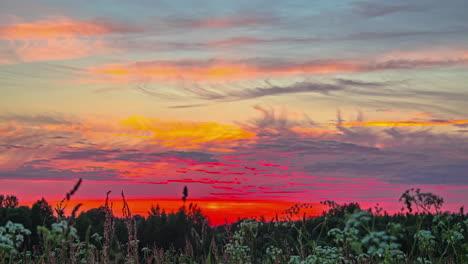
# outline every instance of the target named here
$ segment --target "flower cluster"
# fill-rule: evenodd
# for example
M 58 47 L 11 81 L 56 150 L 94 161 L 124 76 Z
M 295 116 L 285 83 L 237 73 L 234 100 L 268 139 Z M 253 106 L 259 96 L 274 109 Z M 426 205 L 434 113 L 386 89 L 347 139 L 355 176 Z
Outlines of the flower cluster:
M 283 254 L 283 250 L 272 245 L 271 245 L 266 248 L 266 255 L 268 259 L 269 259 L 271 263 L 280 263 L 281 258 Z
M 334 247 L 322 246 L 318 246 L 314 248 L 313 254 L 309 255 L 302 261 L 299 256 L 291 256 L 290 260 L 289 260 L 288 264 L 339 264 L 343 263 L 344 259 L 339 248 Z
M 0 226 L 0 254 L 12 255 L 16 255 L 18 253 L 18 249 L 22 246 L 25 236 L 30 235 L 31 231 L 27 229 L 21 224 L 15 223 L 8 221 L 5 226 Z
M 257 235 L 258 228 L 261 223 L 254 220 L 245 220 L 240 223 L 240 228 L 233 234 L 233 238 L 229 243 L 225 245 L 225 252 L 229 258 L 231 263 L 251 263 L 251 257 L 250 255 L 251 249 L 247 243 L 250 241 L 254 241 Z

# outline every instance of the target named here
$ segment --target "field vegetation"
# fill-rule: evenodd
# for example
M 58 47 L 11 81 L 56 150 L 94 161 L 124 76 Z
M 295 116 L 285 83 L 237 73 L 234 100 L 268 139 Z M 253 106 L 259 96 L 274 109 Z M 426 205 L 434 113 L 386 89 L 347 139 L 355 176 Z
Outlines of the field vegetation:
M 403 205 L 402 212 L 390 215 L 377 205 L 374 209 L 363 210 L 358 203 L 339 204 L 332 201 L 322 201 L 329 208 L 318 217 L 309 217 L 302 212 L 311 205 L 305 204 L 296 205 L 274 219 L 242 219 L 235 223 L 211 227 L 202 209 L 186 201 L 188 192 L 184 189 L 180 210 L 173 212 L 167 212 L 157 206 L 152 208 L 146 217 L 132 214 L 123 194 L 123 218 L 114 217 L 114 210 L 107 199 L 102 207 L 77 214 L 80 206 L 75 207 L 69 215 L 65 214 L 68 201 L 79 188 L 80 180 L 60 203 L 53 207 L 44 199 L 39 200 L 31 208 L 19 205 L 16 196 L 0 195 L 0 263 L 192 263 L 209 264 L 213 263 L 236 264 L 260 263 L 271 264 L 287 263 L 295 264 L 370 263 L 468 263 L 468 216 L 461 207 L 459 212 L 442 212 L 443 199 L 435 194 L 422 192 L 418 189 L 410 189 L 403 193 L 400 199 Z

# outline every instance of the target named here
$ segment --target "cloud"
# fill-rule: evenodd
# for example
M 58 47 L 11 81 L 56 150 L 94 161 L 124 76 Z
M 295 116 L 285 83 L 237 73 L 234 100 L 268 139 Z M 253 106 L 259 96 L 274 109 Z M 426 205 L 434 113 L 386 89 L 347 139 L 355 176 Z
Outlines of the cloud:
M 180 105 L 170 106 L 167 108 L 180 109 L 189 108 L 196 107 L 200 107 L 207 106 L 207 104 L 192 104 L 188 105 Z
M 142 21 L 138 24 L 101 19 L 87 20 L 77 20 L 62 16 L 50 17 L 41 20 L 31 21 L 24 21 L 19 18 L 13 17 L 9 23 L 0 25 L 0 37 L 1 47 L 0 65 L 44 61 L 64 60 L 99 55 L 114 54 L 129 50 L 142 50 L 142 45 L 154 48 L 154 43 L 142 44 L 141 38 L 137 43 L 133 41 L 131 36 L 138 34 L 149 37 L 155 34 L 161 34 L 168 31 L 183 31 L 199 29 L 220 29 L 242 27 L 249 27 L 271 23 L 275 21 L 272 17 L 262 16 L 246 16 L 242 15 L 211 18 L 159 18 L 160 24 L 153 21 Z M 175 43 L 171 43 L 171 48 L 182 48 Z M 142 43 L 148 43 L 145 39 Z
M 17 21 L 6 25 L 0 25 L 0 41 L 2 42 L 4 51 L 0 61 L 1 64 L 12 64 L 28 62 L 62 60 L 116 52 L 120 49 L 112 45 L 103 37 L 118 34 L 125 34 L 141 32 L 138 27 L 124 25 L 102 20 L 88 21 L 78 21 L 63 17 L 56 17 L 32 22 L 21 22 Z
M 413 12 L 422 11 L 422 8 L 409 5 L 389 5 L 377 3 L 365 2 L 357 2 L 353 4 L 355 12 L 360 15 L 367 18 L 372 18 L 379 17 L 395 13 L 404 12 Z
M 468 140 L 467 135 L 424 129 L 419 126 L 394 126 L 388 121 L 389 126 L 346 126 L 347 122 L 369 122 L 360 117 L 355 121 L 344 121 L 339 114 L 334 128 L 302 116 L 257 106 L 261 116 L 247 123 L 232 126 L 210 123 L 163 121 L 159 119 L 146 117 L 114 118 L 92 118 L 72 119 L 58 115 L 40 115 L 39 121 L 23 118 L 19 114 L 3 119 L 8 124 L 16 123 L 15 129 L 0 136 L 0 142 L 4 151 L 0 156 L 0 179 L 42 180 L 46 179 L 69 180 L 81 177 L 91 180 L 106 181 L 121 181 L 129 184 L 154 185 L 155 192 L 176 184 L 192 184 L 200 187 L 206 197 L 239 197 L 273 199 L 287 195 L 291 199 L 306 200 L 325 199 L 336 194 L 338 198 L 388 196 L 400 194 L 406 188 L 412 186 L 424 186 L 429 188 L 441 186 L 447 190 L 455 186 L 463 189 L 468 183 L 465 173 L 468 156 Z M 340 80 L 344 83 L 364 85 L 367 83 Z M 60 123 L 67 124 L 68 130 L 56 128 Z M 40 142 L 42 146 L 38 148 L 30 147 Z M 447 122 L 442 120 L 428 120 L 427 122 Z M 12 121 L 13 116 L 19 117 L 16 122 Z M 452 125 L 456 132 L 459 127 Z
M 143 52 L 160 52 L 188 50 L 193 51 L 210 51 L 217 50 L 224 51 L 228 48 L 241 48 L 253 46 L 256 48 L 262 47 L 285 47 L 289 45 L 309 47 L 312 44 L 325 44 L 342 43 L 352 41 L 379 41 L 391 39 L 410 39 L 421 38 L 422 41 L 439 37 L 444 38 L 466 34 L 468 30 L 455 28 L 454 29 L 442 31 L 423 31 L 379 32 L 360 32 L 343 35 L 331 36 L 327 35 L 314 37 L 275 37 L 271 38 L 245 35 L 205 40 L 200 40 L 194 39 L 179 41 L 166 41 L 158 39 L 146 38 L 135 38 L 129 37 L 116 39 L 111 43 L 118 49 L 125 50 L 130 52 L 134 51 Z M 160 28 L 153 31 L 161 33 L 168 29 Z M 145 32 L 149 37 L 150 32 Z
M 338 61 L 314 61 L 303 63 L 299 63 L 262 60 L 231 61 L 229 60 L 175 60 L 173 61 L 139 61 L 132 64 L 122 64 L 104 65 L 88 69 L 88 73 L 96 78 L 86 79 L 82 80 L 83 83 L 127 83 L 147 81 L 149 82 L 180 81 L 184 80 L 193 81 L 219 82 L 226 81 L 248 80 L 267 76 L 273 74 L 278 77 L 304 74 L 311 73 L 321 74 L 341 72 L 347 72 L 359 69 L 351 63 Z
M 25 147 L 16 145 L 9 144 L 0 144 L 0 147 L 3 147 L 9 149 L 21 149 Z
M 289 170 L 308 172 L 302 175 L 313 175 L 319 178 L 327 176 L 342 178 L 359 179 L 363 177 L 371 177 L 379 181 L 393 184 L 406 185 L 431 184 L 441 184 L 448 185 L 458 183 L 462 185 L 467 185 L 466 176 L 463 172 L 468 156 L 468 152 L 461 146 L 468 146 L 468 138 L 454 134 L 402 128 L 391 126 L 387 128 L 353 128 L 341 129 L 340 124 L 336 126 L 343 133 L 337 134 L 324 134 L 319 138 L 312 138 L 299 134 L 293 135 L 290 128 L 298 124 L 290 122 L 294 125 L 287 125 L 277 132 L 274 137 L 266 135 L 260 138 L 252 148 L 264 151 L 268 153 L 290 153 L 287 157 Z M 269 155 L 271 162 L 276 163 L 280 162 L 284 156 Z M 270 119 L 275 119 L 274 115 L 269 115 Z M 274 120 L 267 123 L 275 124 Z
M 385 120 L 381 121 L 355 121 L 341 122 L 340 125 L 342 127 L 369 127 L 373 126 L 382 127 L 391 127 L 412 126 L 438 126 L 457 125 L 461 125 L 468 124 L 468 120 L 428 120 L 424 121 L 420 120 L 406 120 L 396 121 Z
M 92 180 L 105 181 L 113 180 L 117 179 L 124 180 L 119 178 L 120 171 L 115 169 L 110 169 L 99 167 L 84 167 L 79 171 L 76 169 L 63 169 L 55 167 L 37 166 L 23 166 L 18 168 L 5 170 L 0 168 L 0 179 L 29 180 L 41 180 L 45 179 L 52 180 L 72 180 L 80 178 Z
M 207 42 L 187 42 L 181 43 L 173 42 L 161 43 L 163 42 L 153 43 L 153 45 L 164 46 L 167 48 L 200 48 L 213 47 L 218 48 L 234 46 L 260 45 L 275 44 L 288 44 L 301 45 L 299 44 L 309 45 L 313 43 L 328 43 L 348 41 L 361 41 L 366 40 L 370 41 L 375 40 L 382 40 L 398 38 L 430 37 L 441 35 L 458 35 L 467 33 L 467 29 L 452 29 L 454 30 L 436 31 L 412 31 L 390 32 L 361 32 L 338 36 L 330 36 L 308 37 L 305 38 L 295 37 L 261 38 L 257 37 L 243 36 L 233 37 Z
M 243 99 L 247 99 L 275 95 L 293 94 L 298 93 L 309 93 L 311 92 L 316 93 L 327 94 L 330 92 L 339 91 L 343 89 L 343 87 L 338 86 L 330 84 L 316 84 L 305 82 L 298 82 L 286 87 L 273 86 L 264 88 L 258 88 L 246 90 L 242 91 L 237 94 L 233 94 L 234 96 Z
M 393 84 L 398 84 L 398 82 L 379 82 L 365 81 L 346 79 L 341 79 L 337 78 L 339 79 L 335 79 L 338 85 L 357 87 L 363 87 L 378 88 L 382 88 L 387 87 Z
M 258 44 L 271 43 L 288 42 L 293 39 L 264 39 L 253 37 L 231 37 L 233 38 L 221 39 L 222 40 L 213 41 L 205 43 L 193 43 L 193 46 L 204 47 L 202 46 L 215 47 L 233 46 L 248 45 Z
M 22 123 L 31 124 L 42 124 L 63 125 L 67 125 L 71 124 L 70 120 L 65 119 L 62 115 L 56 114 L 31 114 L 31 115 L 11 113 L 3 113 L 5 114 L 0 114 L 0 122 L 7 122 L 14 121 Z
M 411 89 L 411 81 L 364 81 L 356 79 L 343 79 L 338 78 L 320 82 L 316 81 L 307 81 L 297 82 L 290 84 L 276 84 L 270 81 L 265 81 L 263 86 L 256 84 L 254 85 L 258 87 L 250 87 L 246 85 L 203 85 L 199 84 L 185 85 L 179 87 L 179 94 L 170 99 L 177 100 L 183 97 L 188 97 L 211 102 L 216 103 L 228 101 L 237 101 L 253 99 L 271 96 L 279 96 L 299 94 L 309 95 L 318 94 L 324 96 L 329 100 L 341 101 L 344 98 L 355 100 L 358 104 L 373 104 L 377 107 L 384 105 L 390 105 L 395 104 L 401 107 L 414 108 L 426 111 L 436 109 L 440 111 L 458 115 L 457 111 L 444 104 L 448 100 L 455 102 L 462 102 L 467 95 L 463 93 L 448 91 L 440 92 L 415 89 Z M 163 96 L 150 86 L 146 86 L 138 88 L 150 96 Z M 171 108 L 186 108 L 204 106 L 206 104 L 192 104 L 170 107 Z M 422 97 L 425 100 L 430 100 L 434 103 L 428 104 L 422 103 L 419 101 Z M 385 101 L 374 103 L 380 98 L 385 99 Z M 367 97 L 373 97 L 372 102 Z M 434 104 L 439 101 L 440 105 Z M 418 121 L 412 124 L 417 125 Z
M 142 30 L 134 26 L 130 26 L 126 25 L 113 23 L 108 21 L 101 20 L 89 21 L 80 21 L 62 17 L 57 17 L 31 22 L 19 22 L 0 26 L 0 39 L 13 40 L 47 39 L 51 39 L 67 37 L 90 36 L 97 36 L 113 34 L 132 33 L 141 32 Z
M 237 14 L 239 15 L 225 16 L 211 17 L 189 18 L 173 18 L 159 19 L 164 28 L 170 30 L 184 30 L 191 29 L 189 30 L 200 29 L 207 29 L 211 30 L 219 28 L 220 29 L 232 28 L 241 27 L 251 27 L 265 25 L 272 25 L 278 23 L 278 18 L 271 15 L 251 14 L 247 15 Z
M 362 66 L 362 71 L 372 71 L 389 70 L 408 69 L 412 69 L 434 67 L 454 66 L 459 65 L 465 65 L 468 63 L 468 59 L 464 57 L 460 58 L 454 59 L 430 60 L 432 59 L 421 60 L 416 60 L 400 59 L 383 61 Z
M 150 118 L 135 115 L 122 121 L 122 125 L 131 129 L 133 133 L 123 134 L 118 135 L 123 136 L 148 139 L 153 144 L 161 144 L 165 146 L 188 148 L 204 148 L 222 150 L 227 150 L 223 147 L 235 144 L 241 140 L 248 140 L 256 138 L 254 134 L 239 127 L 232 125 L 225 125 L 213 122 L 190 122 L 166 121 L 155 118 Z
M 390 70 L 415 69 L 435 67 L 464 66 L 468 64 L 467 52 L 461 50 L 455 50 L 449 53 L 445 52 L 427 57 L 423 56 L 428 52 L 402 53 L 399 57 L 397 53 L 387 54 L 373 60 L 337 60 L 333 59 L 325 60 L 313 60 L 302 62 L 282 60 L 262 59 L 238 60 L 202 60 L 198 59 L 182 60 L 140 61 L 128 64 L 111 64 L 88 68 L 84 79 L 77 81 L 81 83 L 109 83 L 176 82 L 186 81 L 201 82 L 229 82 L 264 78 L 273 76 L 277 78 L 292 76 L 301 76 L 348 73 L 368 72 Z
M 102 150 L 104 149 L 76 149 L 78 150 L 68 151 L 63 151 L 61 152 L 55 157 L 53 159 L 76 160 L 81 160 L 83 159 L 101 161 L 108 161 L 109 159 L 109 155 L 113 155 L 116 153 L 120 153 L 122 152 L 118 149 Z
M 225 89 L 221 90 L 215 90 L 187 88 L 188 93 L 192 93 L 200 98 L 210 100 L 224 100 L 229 101 L 244 100 L 268 96 L 302 93 L 314 93 L 327 94 L 345 89 L 345 87 L 332 84 L 305 82 L 297 82 L 290 85 L 280 86 L 266 83 L 267 87 L 249 88 L 235 91 L 234 89 L 230 91 Z
M 304 93 L 313 93 L 325 95 L 331 95 L 346 91 L 352 93 L 355 87 L 372 89 L 379 88 L 385 88 L 393 83 L 387 82 L 368 82 L 345 79 L 338 79 L 333 83 L 326 83 L 306 81 L 302 82 L 298 82 L 288 85 L 276 85 L 266 81 L 264 87 L 238 89 L 236 90 L 227 88 L 219 89 L 215 89 L 203 88 L 195 85 L 184 88 L 186 93 L 205 100 L 234 101 L 245 100 L 270 96 Z
M 167 151 L 165 152 L 156 153 L 152 153 L 149 155 L 153 156 L 165 158 L 165 159 L 170 158 L 174 158 L 185 160 L 185 159 L 200 162 L 206 163 L 215 162 L 219 162 L 213 157 L 216 157 L 212 154 L 202 152 L 186 151 Z
M 121 53 L 120 49 L 111 45 L 108 41 L 99 38 L 95 39 L 81 38 L 77 38 L 73 36 L 66 37 L 58 37 L 46 39 L 33 39 L 8 41 L 5 47 L 6 50 L 0 58 L 0 64 L 4 65 L 44 61 L 49 61 L 64 60 L 85 57 L 96 55 L 103 55 L 111 53 Z

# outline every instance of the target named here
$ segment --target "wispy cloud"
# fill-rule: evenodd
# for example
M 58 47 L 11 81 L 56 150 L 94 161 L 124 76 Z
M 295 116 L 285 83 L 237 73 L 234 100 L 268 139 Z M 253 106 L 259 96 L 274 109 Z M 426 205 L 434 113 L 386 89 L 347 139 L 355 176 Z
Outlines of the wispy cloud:
M 5 53 L 0 58 L 0 63 L 6 65 L 32 62 L 64 60 L 85 57 L 95 55 L 102 55 L 114 52 L 120 52 L 117 48 L 113 47 L 103 40 L 99 39 L 90 40 L 74 38 L 75 37 L 62 38 L 58 38 L 48 39 L 28 40 L 14 41 L 15 43 L 8 46 Z
M 19 18 L 12 19 L 10 23 L 0 25 L 0 39 L 14 40 L 37 39 L 48 39 L 60 37 L 82 37 L 140 33 L 152 34 L 156 32 L 162 32 L 174 30 L 184 30 L 207 29 L 245 27 L 277 23 L 278 19 L 268 16 L 252 15 L 254 16 L 238 15 L 236 16 L 229 16 L 194 18 L 184 18 L 180 17 L 174 18 L 157 18 L 158 23 L 154 23 L 154 20 L 142 20 L 138 23 L 132 22 L 120 22 L 116 20 L 104 19 L 78 20 L 62 16 L 55 16 L 44 19 L 33 21 L 24 21 Z
M 455 125 L 459 125 L 468 124 L 468 120 L 428 120 L 424 121 L 418 120 L 407 120 L 395 121 L 385 120 L 383 121 L 352 121 L 342 122 L 338 125 L 345 127 L 363 127 L 378 126 L 389 127 L 412 126 L 440 126 Z
M 190 92 L 204 99 L 215 100 L 224 100 L 228 101 L 243 100 L 262 97 L 268 96 L 283 95 L 301 93 L 311 93 L 328 94 L 332 92 L 340 91 L 345 89 L 345 87 L 333 84 L 306 82 L 298 82 L 290 85 L 280 86 L 266 83 L 266 87 L 250 88 L 234 91 L 219 90 L 197 89 L 190 89 Z
M 288 44 L 301 45 L 299 44 L 309 45 L 315 43 L 329 43 L 349 41 L 373 41 L 393 39 L 400 39 L 420 37 L 430 37 L 448 35 L 457 35 L 467 33 L 467 29 L 450 29 L 452 30 L 436 31 L 412 31 L 390 32 L 361 32 L 339 36 L 322 36 L 299 38 L 301 37 L 288 37 L 270 38 L 248 37 L 243 36 L 234 37 L 207 42 L 196 42 L 174 43 L 153 43 L 161 47 L 166 46 L 174 48 L 192 48 L 221 47 L 256 45 L 269 45 Z
M 230 81 L 252 79 L 270 74 L 274 74 L 278 76 L 285 76 L 296 75 L 306 73 L 313 73 L 322 74 L 327 73 L 346 72 L 358 70 L 358 66 L 351 63 L 339 61 L 314 61 L 302 63 L 283 62 L 275 61 L 259 61 L 251 60 L 241 61 L 219 60 L 182 60 L 178 61 L 141 61 L 130 64 L 124 64 L 106 65 L 90 68 L 89 73 L 98 79 L 84 80 L 83 82 L 92 82 L 126 83 L 144 80 L 161 81 L 178 81 L 182 80 L 197 81 L 203 81 L 207 82 L 212 81 Z
M 266 81 L 264 87 L 236 89 L 222 88 L 224 89 L 208 88 L 194 86 L 184 87 L 187 93 L 199 98 L 212 101 L 234 101 L 245 100 L 270 96 L 276 96 L 301 93 L 308 94 L 316 94 L 329 95 L 336 93 L 347 91 L 352 93 L 353 88 L 357 87 L 373 89 L 376 88 L 383 88 L 390 85 L 392 83 L 384 82 L 368 82 L 345 79 L 338 79 L 330 83 L 312 82 L 310 81 L 298 82 L 288 85 L 276 85 Z
M 279 19 L 270 14 L 268 15 L 258 14 L 241 14 L 225 16 L 212 17 L 176 18 L 160 18 L 158 19 L 164 27 L 160 30 L 166 29 L 167 30 L 184 30 L 188 29 L 192 30 L 201 29 L 208 29 L 212 30 L 217 28 L 221 29 L 243 27 L 251 27 L 265 25 L 273 25 L 278 23 Z
M 4 114 L 0 114 L 0 122 L 8 122 L 12 121 L 17 122 L 28 124 L 51 124 L 55 125 L 60 124 L 64 125 L 71 124 L 70 120 L 64 118 L 62 115 L 58 114 L 33 114 L 27 115 L 29 114 L 6 113 L 2 113 Z
M 47 39 L 62 37 L 95 36 L 123 33 L 133 33 L 140 32 L 143 30 L 135 26 L 130 26 L 122 24 L 118 24 L 103 20 L 85 21 L 74 20 L 63 17 L 57 17 L 31 22 L 19 22 L 6 25 L 0 25 L 0 39 L 13 40 Z
M 0 59 L 0 63 L 5 64 L 14 64 L 26 62 L 45 61 L 62 60 L 116 52 L 120 49 L 111 44 L 105 37 L 110 35 L 134 33 L 142 31 L 137 27 L 114 23 L 102 20 L 90 21 L 80 21 L 62 17 L 57 17 L 31 22 L 17 22 L 0 26 L 0 39 L 4 44 L 4 51 Z
M 354 5 L 354 9 L 356 13 L 363 16 L 367 18 L 371 18 L 383 16 L 395 13 L 404 12 L 415 12 L 424 10 L 420 7 L 411 5 L 403 5 L 385 4 L 370 2 L 357 2 L 352 5 Z
M 460 50 L 449 53 L 439 54 L 424 58 L 424 54 L 412 53 L 401 54 L 398 58 L 393 55 L 384 55 L 380 58 L 364 60 L 341 60 L 337 59 L 323 60 L 314 60 L 302 62 L 269 59 L 233 60 L 199 60 L 143 61 L 127 64 L 113 64 L 88 68 L 88 76 L 79 82 L 86 83 L 106 83 L 159 82 L 189 81 L 204 82 L 213 82 L 234 81 L 264 78 L 272 75 L 278 78 L 290 76 L 367 72 L 390 70 L 413 69 L 436 67 L 463 66 L 468 64 L 468 59 L 466 51 Z

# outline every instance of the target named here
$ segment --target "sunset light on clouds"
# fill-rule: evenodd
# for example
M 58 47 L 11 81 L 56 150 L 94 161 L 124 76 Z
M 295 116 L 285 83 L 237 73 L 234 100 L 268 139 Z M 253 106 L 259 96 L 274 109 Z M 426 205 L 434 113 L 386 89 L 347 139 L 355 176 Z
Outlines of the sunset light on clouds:
M 455 210 L 468 203 L 468 32 L 467 2 L 463 0 L 411 2 L 403 1 L 288 1 L 272 4 L 268 1 L 119 1 L 100 1 L 84 5 L 74 1 L 0 1 L 0 194 L 14 194 L 25 204 L 31 204 L 42 197 L 58 202 L 77 179 L 82 178 L 84 183 L 73 199 L 88 209 L 102 205 L 107 191 L 112 190 L 110 197 L 117 205 L 122 189 L 136 214 L 145 215 L 152 205 L 160 204 L 170 210 L 180 208 L 183 186 L 189 189 L 188 201 L 198 204 L 216 225 L 244 217 L 274 217 L 295 203 L 311 203 L 314 207 L 310 214 L 319 214 L 323 208 L 319 201 L 358 202 L 370 207 L 378 203 L 390 212 L 399 211 L 398 197 L 408 188 L 417 187 L 445 197 L 445 210 Z

